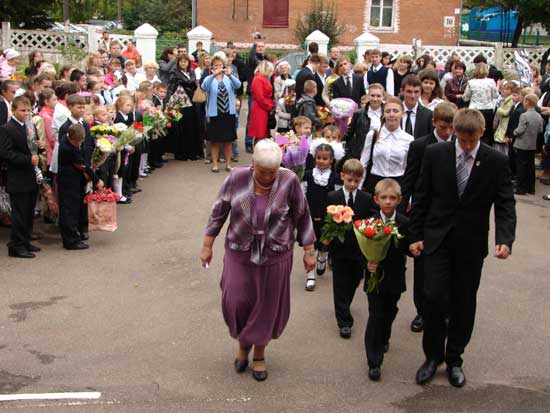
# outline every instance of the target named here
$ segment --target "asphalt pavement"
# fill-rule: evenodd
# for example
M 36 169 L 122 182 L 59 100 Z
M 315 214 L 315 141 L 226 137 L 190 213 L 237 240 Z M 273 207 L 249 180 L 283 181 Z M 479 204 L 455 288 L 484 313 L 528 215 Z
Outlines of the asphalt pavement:
M 10 232 L 0 228 L 0 267 L 2 286 L 0 293 L 0 394 L 79 392 L 101 392 L 97 400 L 31 401 L 0 402 L 0 412 L 155 412 L 288 411 L 359 412 L 382 411 L 411 412 L 550 412 L 550 286 L 548 248 L 550 229 L 550 203 L 541 199 L 545 187 L 537 187 L 537 195 L 518 197 L 518 235 L 511 258 L 502 262 L 490 256 L 486 259 L 478 300 L 477 320 L 473 337 L 466 351 L 464 367 L 468 382 L 462 390 L 450 387 L 442 367 L 431 384 L 423 387 L 414 384 L 415 371 L 423 361 L 421 334 L 412 333 L 408 326 L 415 313 L 412 298 L 412 262 L 408 262 L 408 290 L 402 297 L 393 330 L 390 352 L 386 354 L 380 383 L 369 382 L 363 338 L 368 311 L 366 296 L 358 289 L 352 308 L 355 324 L 351 340 L 339 338 L 332 304 L 332 275 L 329 271 L 318 281 L 315 292 L 304 292 L 305 275 L 297 247 L 292 278 L 290 321 L 282 337 L 270 343 L 265 354 L 270 378 L 261 384 L 252 379 L 250 371 L 238 376 L 231 365 L 238 345 L 230 338 L 222 316 L 219 283 L 222 266 L 223 238 L 216 240 L 211 268 L 202 269 L 198 257 L 204 229 L 213 201 L 227 173 L 213 174 L 202 161 L 170 162 L 140 183 L 143 192 L 134 196 L 133 204 L 118 206 L 119 229 L 113 233 L 91 233 L 89 251 L 65 251 L 55 226 L 37 223 L 45 238 L 36 243 L 43 248 L 35 260 L 8 259 L 5 243 Z M 248 163 L 249 155 L 242 155 L 240 165 Z

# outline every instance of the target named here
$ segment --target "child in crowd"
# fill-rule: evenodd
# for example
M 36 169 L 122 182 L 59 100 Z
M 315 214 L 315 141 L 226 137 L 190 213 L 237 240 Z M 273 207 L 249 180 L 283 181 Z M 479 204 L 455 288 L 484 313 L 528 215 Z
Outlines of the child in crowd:
M 317 94 L 317 84 L 312 80 L 307 80 L 304 84 L 304 92 L 302 96 L 299 100 L 296 105 L 298 116 L 304 116 L 310 119 L 312 126 L 315 130 L 323 126 L 323 122 L 319 119 L 318 115 L 317 106 L 315 101 L 315 97 Z
M 364 95 L 361 97 L 360 104 L 360 108 L 363 109 L 367 106 L 368 100 L 368 95 Z
M 335 313 L 341 338 L 351 338 L 352 328 L 354 320 L 349 310 L 356 290 L 364 275 L 365 260 L 352 230 L 346 234 L 344 243 L 335 238 L 329 245 L 329 251 L 332 259 L 333 281 L 333 290 Z M 360 161 L 356 159 L 349 159 L 344 163 L 341 178 L 344 184 L 343 188 L 329 193 L 327 199 L 327 205 L 348 205 L 354 212 L 354 220 L 368 218 L 373 208 L 371 195 L 359 189 L 359 185 L 363 178 L 364 168 Z
M 115 180 L 115 186 L 120 195 L 123 195 L 118 202 L 122 204 L 126 204 L 131 202 L 131 195 L 142 191 L 137 185 L 138 174 L 135 170 L 138 165 L 141 154 L 136 151 L 134 147 L 128 146 L 125 150 L 121 152 L 121 164 L 118 173 L 118 180 Z M 123 123 L 130 127 L 134 122 L 139 120 L 134 111 L 134 99 L 130 96 L 121 96 L 117 101 L 115 105 L 117 112 L 115 123 Z
M 110 90 L 111 97 L 114 104 L 120 96 L 124 94 L 123 92 L 127 90 L 126 87 L 127 80 L 126 75 L 119 71 L 116 71 L 113 76 L 112 88 Z M 131 96 L 131 92 L 129 91 L 125 94 Z
M 368 263 L 364 287 L 366 293 L 369 279 L 372 273 L 383 272 L 379 286 L 375 291 L 368 293 L 369 313 L 365 334 L 365 346 L 369 369 L 369 378 L 374 381 L 378 381 L 381 376 L 381 368 L 384 357 L 384 353 L 388 352 L 392 324 L 398 312 L 397 304 L 401 295 L 406 289 L 406 262 L 409 244 L 407 239 L 409 219 L 396 211 L 397 207 L 401 201 L 401 190 L 399 184 L 390 177 L 377 182 L 374 199 L 380 210 L 375 216 L 385 223 L 392 220 L 396 223 L 399 233 L 404 237 L 398 241 L 398 245 L 390 244 L 386 258 L 379 263 Z
M 88 239 L 88 224 L 87 207 L 84 203 L 85 189 L 87 185 L 87 181 L 92 180 L 94 185 L 97 189 L 103 188 L 103 182 L 99 179 L 86 160 L 81 146 L 85 139 L 86 135 L 85 127 L 77 123 L 68 127 L 67 138 L 62 140 L 59 147 L 59 168 L 57 176 L 58 182 L 59 216 L 59 226 L 64 248 L 70 250 L 81 250 L 89 247 L 84 241 Z
M 166 97 L 167 91 L 167 86 L 164 84 L 160 82 L 154 82 L 153 85 L 153 102 L 154 106 L 160 108 L 162 111 L 164 108 L 164 101 Z
M 85 136 L 81 150 L 82 150 L 83 158 L 87 165 L 90 166 L 93 151 L 95 147 L 95 144 L 89 130 L 89 125 L 82 119 L 86 111 L 86 107 L 85 98 L 77 94 L 70 94 L 66 101 L 67 107 L 70 113 L 71 114 L 59 130 L 58 140 L 59 144 L 66 139 L 69 127 L 73 124 L 79 123 L 83 125 L 85 130 Z
M 108 114 L 108 117 L 107 124 L 112 125 L 115 123 L 115 119 L 116 117 L 117 111 L 115 106 L 111 104 L 108 104 L 104 106 Z
M 494 148 L 508 156 L 508 146 L 509 144 L 506 137 L 506 132 L 509 122 L 511 113 L 514 107 L 513 93 L 519 94 L 519 87 L 513 82 L 507 82 L 502 88 L 502 99 L 496 113 L 498 120 L 498 125 L 495 131 L 494 138 L 495 143 Z
M 48 88 L 40 91 L 38 104 L 39 110 L 39 116 L 41 116 L 44 121 L 44 125 L 46 134 L 46 145 L 47 161 L 48 167 L 51 163 L 52 156 L 56 141 L 56 137 L 52 129 L 53 116 L 55 108 L 57 104 L 57 97 L 55 94 L 54 90 Z
M 525 112 L 520 115 L 518 127 L 514 131 L 515 141 L 513 146 L 516 154 L 517 180 L 517 187 L 515 193 L 519 195 L 531 194 L 535 194 L 535 155 L 538 135 L 543 132 L 543 120 L 540 114 L 536 110 L 538 99 L 537 95 L 532 93 L 525 96 L 523 103 Z
M 90 105 L 86 105 L 85 108 L 84 112 L 82 116 L 82 119 L 86 126 L 91 127 L 94 121 L 94 108 Z
M 98 178 L 102 180 L 106 188 L 113 189 L 114 177 L 114 169 L 116 165 L 117 159 L 117 153 L 112 153 L 100 167 L 95 170 Z M 105 106 L 99 106 L 94 109 L 93 115 L 94 117 L 93 122 L 93 126 L 103 125 L 108 126 L 110 123 L 110 115 Z M 122 148 L 118 149 L 122 151 Z
M 302 186 L 308 202 L 317 240 L 315 246 L 318 252 L 317 261 L 317 275 L 323 275 L 325 271 L 328 254 L 325 247 L 320 241 L 322 228 L 326 214 L 327 201 L 328 193 L 335 190 L 336 181 L 336 175 L 332 169 L 334 158 L 334 152 L 331 145 L 324 143 L 315 146 L 315 139 L 309 152 L 313 152 L 315 161 L 315 168 L 305 171 L 302 181 Z M 306 291 L 313 291 L 315 288 L 316 277 L 314 271 L 307 272 L 307 278 L 305 287 Z
M 341 141 L 341 134 L 340 130 L 337 126 L 333 125 L 327 125 L 322 129 L 321 137 L 327 140 L 331 145 L 333 149 L 334 153 L 334 161 L 332 165 L 332 169 L 336 176 L 336 189 L 342 188 L 342 181 L 340 175 L 342 171 L 343 165 L 347 159 L 345 155 L 345 149 L 343 144 Z
M 292 119 L 296 114 L 296 82 L 290 78 L 284 81 L 285 90 L 282 97 L 278 101 L 276 106 L 277 124 L 277 133 L 285 133 L 289 131 L 292 123 Z
M 124 64 L 124 72 L 127 80 L 125 84 L 127 89 L 132 93 L 135 93 L 139 87 L 139 76 L 137 76 L 137 70 L 135 61 L 131 59 L 127 59 Z
M 293 125 L 294 131 L 297 137 L 300 138 L 303 136 L 307 137 L 310 142 L 312 141 L 312 125 L 311 121 L 308 117 L 302 116 L 298 116 L 293 119 Z M 315 167 L 315 162 L 314 157 L 309 153 L 306 160 L 305 170 L 312 169 Z
M 380 129 L 383 111 L 383 103 L 386 96 L 384 88 L 381 84 L 377 83 L 369 84 L 368 93 L 368 104 L 366 109 L 366 113 L 370 121 L 369 130 L 376 130 Z
M 115 73 L 117 72 L 121 72 L 122 66 L 121 67 L 121 62 L 119 58 L 113 57 L 115 58 L 112 58 L 108 66 L 108 71 L 105 77 L 105 84 L 108 86 L 112 86 L 114 82 L 115 78 Z

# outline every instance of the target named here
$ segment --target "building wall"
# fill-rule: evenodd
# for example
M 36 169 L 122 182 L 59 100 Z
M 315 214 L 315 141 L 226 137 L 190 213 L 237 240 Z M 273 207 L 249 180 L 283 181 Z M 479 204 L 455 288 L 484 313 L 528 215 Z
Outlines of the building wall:
M 197 0 L 197 24 L 204 26 L 213 32 L 215 41 L 222 41 L 247 42 L 252 40 L 252 33 L 259 31 L 267 36 L 267 43 L 296 43 L 293 33 L 297 20 L 310 10 L 311 0 L 289 0 L 289 28 L 266 28 L 262 27 L 263 13 L 263 0 L 236 0 L 232 1 L 208 0 Z M 370 31 L 380 38 L 381 43 L 393 43 L 410 44 L 413 38 L 422 39 L 423 44 L 446 45 L 453 45 L 457 43 L 457 37 L 460 20 L 460 14 L 454 14 L 455 10 L 460 8 L 460 0 L 394 0 L 396 4 L 395 14 L 397 33 L 388 32 Z M 335 2 L 336 8 L 340 21 L 346 25 L 346 31 L 340 38 L 340 44 L 349 46 L 353 46 L 353 40 L 364 32 L 366 19 L 369 15 L 368 0 L 347 0 L 342 2 Z M 455 20 L 454 29 L 444 29 L 444 16 L 454 16 Z

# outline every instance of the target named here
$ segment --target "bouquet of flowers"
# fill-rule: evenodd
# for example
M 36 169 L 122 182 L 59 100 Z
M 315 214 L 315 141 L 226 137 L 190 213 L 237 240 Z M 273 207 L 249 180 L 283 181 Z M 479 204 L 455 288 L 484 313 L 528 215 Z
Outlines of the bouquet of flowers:
M 351 99 L 347 98 L 337 98 L 330 101 L 330 109 L 335 121 L 336 126 L 338 126 L 343 137 L 347 129 L 347 125 L 350 118 L 357 109 L 358 105 Z
M 333 239 L 338 238 L 340 242 L 344 242 L 346 232 L 352 229 L 352 221 L 354 213 L 351 207 L 340 205 L 329 205 L 327 208 L 327 214 L 324 221 L 325 222 L 322 228 L 322 234 L 320 240 L 322 243 L 326 244 L 330 243 Z
M 121 131 L 119 129 L 120 125 L 124 125 L 124 130 L 127 128 L 125 124 L 117 124 L 112 126 L 108 125 L 97 125 L 90 128 L 91 135 L 95 138 L 104 137 L 111 137 L 115 138 L 119 135 Z
M 309 151 L 312 156 L 315 156 L 315 152 L 318 146 L 322 144 L 327 144 L 331 146 L 334 152 L 334 159 L 339 162 L 345 155 L 345 151 L 344 147 L 342 143 L 334 140 L 330 141 L 324 138 L 317 138 L 312 140 Z
M 277 134 L 274 141 L 280 146 L 283 152 L 282 163 L 284 167 L 294 171 L 301 180 L 303 176 L 307 157 L 309 150 L 309 142 L 306 136 L 299 138 L 292 132 L 285 134 Z
M 38 155 L 38 147 L 37 136 L 35 128 L 32 122 L 32 117 L 28 116 L 25 121 L 26 134 L 27 138 L 27 143 L 30 151 L 32 155 Z M 42 173 L 39 166 L 34 166 L 35 177 L 37 185 L 41 185 L 44 181 Z
M 368 219 L 354 221 L 354 230 L 360 249 L 367 260 L 371 263 L 380 263 L 386 256 L 392 239 L 396 246 L 398 241 L 404 237 L 399 233 L 396 221 L 388 220 L 384 223 L 381 218 L 372 218 Z M 367 294 L 377 290 L 384 277 L 383 269 L 379 267 L 375 273 L 371 273 L 368 283 Z
M 146 130 L 144 126 L 141 122 L 134 122 L 131 126 L 121 132 L 120 135 L 114 145 L 115 149 L 129 145 L 134 146 L 141 142 L 145 138 L 144 134 Z
M 103 165 L 108 158 L 110 154 L 114 152 L 113 142 L 115 142 L 114 138 L 110 139 L 107 134 L 103 136 L 99 138 L 97 138 L 92 156 L 91 163 L 92 169 L 96 169 Z
M 331 114 L 331 111 L 325 106 L 317 106 L 317 110 L 319 119 L 325 124 L 329 124 L 334 122 L 334 120 Z
M 95 192 L 92 192 L 85 196 L 84 201 L 88 206 L 88 211 L 89 231 L 101 231 L 114 232 L 117 228 L 116 202 L 120 199 L 119 195 L 109 189 L 103 189 Z
M 167 132 L 168 119 L 164 116 L 164 112 L 153 106 L 152 107 L 148 107 L 147 111 L 143 114 L 143 125 L 146 129 L 144 131 L 145 137 L 149 140 L 155 140 L 160 137 L 165 136 Z

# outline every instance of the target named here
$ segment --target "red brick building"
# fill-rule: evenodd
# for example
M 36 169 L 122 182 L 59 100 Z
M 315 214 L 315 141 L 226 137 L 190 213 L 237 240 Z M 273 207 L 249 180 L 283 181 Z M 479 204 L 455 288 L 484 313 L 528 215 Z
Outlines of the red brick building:
M 461 0 L 338 0 L 334 2 L 339 21 L 346 25 L 346 31 L 340 38 L 340 45 L 352 46 L 355 38 L 368 31 L 380 38 L 381 43 L 411 44 L 413 38 L 420 39 L 424 45 L 453 45 L 457 43 L 460 20 Z M 216 41 L 249 42 L 253 32 L 259 31 L 267 35 L 267 43 L 296 44 L 293 33 L 297 20 L 306 14 L 311 8 L 311 0 L 197 0 L 197 25 L 201 25 L 212 31 Z

